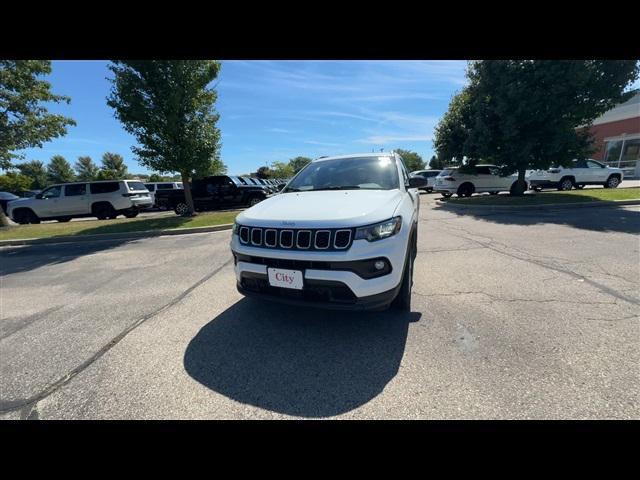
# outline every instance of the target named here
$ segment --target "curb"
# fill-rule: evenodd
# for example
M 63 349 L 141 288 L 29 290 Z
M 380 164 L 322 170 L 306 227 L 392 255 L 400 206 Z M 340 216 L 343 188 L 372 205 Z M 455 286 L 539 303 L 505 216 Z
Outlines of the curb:
M 451 204 L 437 199 L 436 203 L 442 207 L 457 210 L 503 211 L 532 210 L 549 210 L 570 208 L 615 207 L 629 205 L 640 205 L 640 200 L 599 201 L 571 203 L 557 204 L 521 205 L 465 205 Z
M 218 225 L 203 227 L 182 228 L 161 230 L 157 230 L 134 232 L 128 232 L 108 234 L 80 235 L 76 236 L 56 237 L 26 239 L 6 240 L 0 240 L 0 247 L 7 246 L 17 246 L 39 244 L 83 243 L 84 242 L 142 238 L 200 233 L 214 232 L 228 230 L 232 229 L 233 224 Z

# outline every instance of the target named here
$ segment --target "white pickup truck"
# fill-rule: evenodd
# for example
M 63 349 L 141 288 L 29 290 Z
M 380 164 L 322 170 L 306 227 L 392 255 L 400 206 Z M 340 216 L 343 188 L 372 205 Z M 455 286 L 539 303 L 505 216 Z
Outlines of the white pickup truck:
M 586 160 L 574 160 L 571 167 L 553 167 L 546 170 L 540 170 L 530 171 L 527 177 L 527 180 L 531 189 L 539 191 L 545 188 L 554 188 L 563 191 L 567 191 L 573 188 L 581 189 L 586 185 L 601 185 L 607 188 L 616 188 L 622 181 L 624 177 L 622 169 L 614 168 L 591 159 Z
M 417 252 L 417 227 L 420 201 L 417 189 L 426 187 L 426 180 L 420 177 L 410 177 L 402 159 L 397 153 L 391 152 L 320 158 L 308 164 L 287 184 L 280 194 L 268 198 L 238 215 L 234 227 L 230 246 L 234 259 L 237 287 L 240 293 L 288 303 L 342 309 L 380 310 L 391 306 L 406 311 L 410 309 L 413 265 Z

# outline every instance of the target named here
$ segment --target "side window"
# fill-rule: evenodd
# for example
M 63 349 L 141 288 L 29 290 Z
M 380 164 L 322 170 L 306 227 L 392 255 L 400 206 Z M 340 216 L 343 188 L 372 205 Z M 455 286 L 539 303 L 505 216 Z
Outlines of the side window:
M 145 186 L 149 192 L 154 192 L 155 190 L 156 185 L 154 184 L 145 184 Z
M 574 163 L 573 168 L 588 168 L 587 164 L 585 160 L 579 160 Z
M 500 173 L 500 169 L 497 167 L 489 167 L 489 173 L 492 175 L 498 176 Z
M 62 188 L 61 186 L 52 186 L 42 192 L 42 198 L 47 199 L 52 198 L 56 198 L 60 197 L 61 192 Z
M 118 182 L 103 182 L 99 183 L 90 183 L 90 192 L 93 194 L 97 194 L 110 193 L 118 191 L 120 187 Z
M 74 196 L 78 196 L 85 195 L 86 193 L 86 184 L 74 184 L 70 185 L 66 185 L 65 188 L 65 196 L 67 197 Z
M 587 164 L 588 168 L 595 169 L 600 169 L 601 167 L 601 165 L 595 162 L 591 161 L 587 161 Z
M 476 168 L 476 174 L 489 175 L 491 174 L 489 167 L 485 166 L 479 166 L 477 167 Z

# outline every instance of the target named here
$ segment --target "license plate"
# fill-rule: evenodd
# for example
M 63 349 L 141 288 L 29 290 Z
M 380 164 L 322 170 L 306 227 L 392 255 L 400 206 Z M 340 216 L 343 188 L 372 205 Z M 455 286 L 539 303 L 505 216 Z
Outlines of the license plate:
M 268 278 L 270 286 L 301 290 L 303 287 L 303 271 L 273 268 L 268 268 Z

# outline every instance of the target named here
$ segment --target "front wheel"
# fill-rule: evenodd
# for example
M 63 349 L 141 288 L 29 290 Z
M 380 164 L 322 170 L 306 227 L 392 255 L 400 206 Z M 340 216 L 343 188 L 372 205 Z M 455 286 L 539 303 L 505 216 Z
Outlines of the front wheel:
M 249 201 L 249 207 L 252 207 L 256 205 L 262 201 L 262 199 L 258 197 L 251 197 Z
M 394 309 L 405 312 L 409 312 L 411 309 L 411 291 L 413 283 L 413 272 L 414 262 L 417 252 L 415 236 L 411 243 L 410 249 L 407 253 L 400 291 L 393 301 L 391 305 Z
M 175 205 L 174 210 L 177 215 L 181 216 L 185 216 L 190 212 L 189 207 L 186 202 L 180 202 Z

